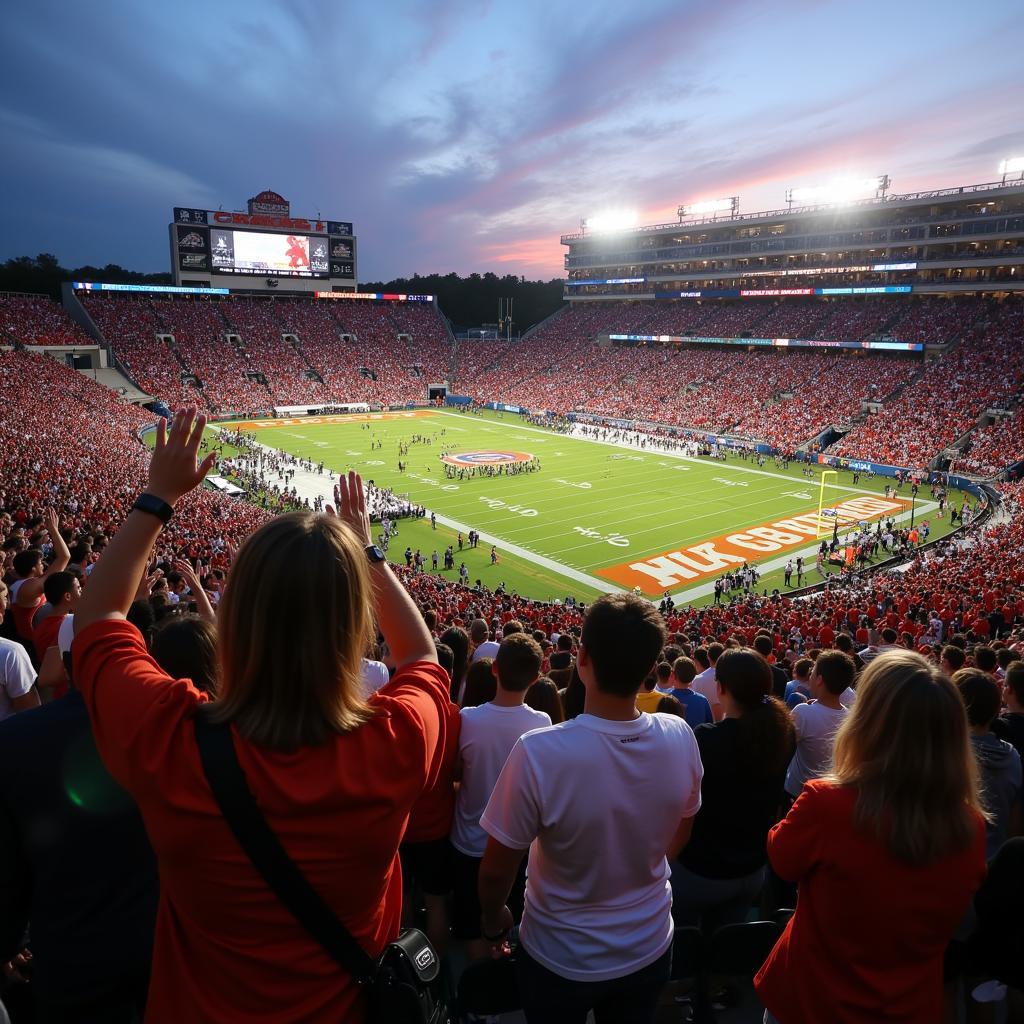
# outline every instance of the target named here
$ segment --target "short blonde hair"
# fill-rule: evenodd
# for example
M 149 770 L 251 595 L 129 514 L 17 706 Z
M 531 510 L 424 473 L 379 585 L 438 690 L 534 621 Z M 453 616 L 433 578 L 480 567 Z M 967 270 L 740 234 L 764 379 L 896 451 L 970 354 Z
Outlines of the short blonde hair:
M 363 545 L 347 525 L 333 516 L 299 512 L 276 517 L 249 537 L 237 553 L 218 612 L 220 679 L 218 699 L 212 714 L 216 720 L 233 722 L 241 735 L 257 745 L 283 750 L 322 744 L 334 735 L 356 729 L 371 714 L 362 688 L 362 660 L 374 638 L 370 580 Z
M 970 743 L 965 707 L 955 686 L 936 666 L 911 651 L 893 651 L 875 657 L 862 673 L 857 689 L 857 701 L 837 732 L 830 783 L 857 789 L 854 817 L 856 828 L 875 835 L 893 856 L 912 864 L 927 864 L 968 848 L 977 835 L 978 822 L 985 817 L 980 800 L 977 767 Z

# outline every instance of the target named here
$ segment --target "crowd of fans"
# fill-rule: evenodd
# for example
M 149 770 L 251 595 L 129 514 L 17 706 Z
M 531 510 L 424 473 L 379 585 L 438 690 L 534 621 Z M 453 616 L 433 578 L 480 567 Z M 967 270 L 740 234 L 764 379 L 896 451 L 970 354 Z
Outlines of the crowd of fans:
M 226 302 L 88 296 L 84 305 L 137 385 L 173 409 L 192 402 L 215 414 L 265 415 L 274 406 L 364 401 L 385 406 L 425 400 L 428 384 L 448 382 L 451 390 L 483 402 L 497 399 L 560 414 L 576 411 L 637 418 L 762 440 L 788 452 L 812 443 L 826 428 L 837 427 L 844 435 L 828 450 L 833 454 L 921 468 L 972 429 L 988 406 L 1014 407 L 1020 396 L 1024 362 L 1018 343 L 1024 312 L 1016 299 L 994 304 L 974 297 L 852 300 L 792 299 L 783 301 L 578 303 L 555 316 L 521 342 L 469 342 L 452 349 L 447 328 L 432 304 L 232 299 Z M 736 350 L 594 344 L 601 335 L 617 333 L 709 337 L 776 337 L 851 340 L 879 337 L 953 347 L 935 360 L 845 352 Z M 79 327 L 46 299 L 8 298 L 0 306 L 7 331 L 17 342 L 87 340 Z M 963 469 L 994 476 L 1023 455 L 1016 419 L 976 433 L 964 447 Z M 881 414 L 867 415 L 865 402 L 884 403 Z
M 288 914 L 232 839 L 202 774 L 193 721 L 232 722 L 238 759 L 263 813 L 299 867 L 372 954 L 419 913 L 439 953 L 486 960 L 517 940 L 518 999 L 530 1021 L 583 1019 L 591 1007 L 609 1019 L 651 1020 L 671 971 L 672 921 L 719 943 L 723 929 L 791 906 L 795 882 L 801 899 L 755 982 L 761 1000 L 780 1022 L 883 1019 L 931 1021 L 942 1016 L 943 974 L 969 979 L 963 999 L 999 999 L 1022 982 L 1018 963 L 1021 769 L 1024 740 L 1024 485 L 1005 486 L 995 518 L 890 571 L 855 576 L 807 598 L 745 590 L 719 606 L 655 608 L 633 597 L 547 604 L 365 559 L 373 537 L 360 480 L 342 479 L 334 497 L 337 514 L 274 516 L 196 488 L 208 466 L 189 415 L 179 415 L 151 460 L 135 434 L 148 416 L 47 356 L 0 353 L 1 541 L 4 559 L 0 758 L 33 755 L 38 769 L 27 800 L 14 772 L 1 773 L 0 959 L 7 963 L 5 1001 L 31 996 L 42 1020 L 87 1008 L 98 1021 L 147 1003 L 147 1020 L 363 1019 L 363 991 Z M 91 733 L 106 769 L 132 799 L 82 814 L 113 789 L 98 761 L 68 762 Z M 154 513 L 129 511 L 142 491 L 175 508 L 167 529 Z M 73 890 L 61 863 L 72 856 L 89 886 Z M 90 771 L 88 793 L 79 792 L 77 771 Z M 119 940 L 118 957 L 96 956 Z
M 5 294 L 0 296 L 0 345 L 70 345 L 93 344 L 91 340 L 76 322 L 67 317 L 59 305 L 42 296 L 22 296 Z
M 274 405 L 315 405 L 333 402 L 369 402 L 385 406 L 424 400 L 427 382 L 444 382 L 449 374 L 450 347 L 447 329 L 432 303 L 403 306 L 365 302 L 328 303 L 234 299 L 230 301 L 154 300 L 89 295 L 83 300 L 87 310 L 133 380 L 148 393 L 176 409 L 191 402 L 214 414 L 266 414 Z
M 941 359 L 929 362 L 919 377 L 879 412 L 844 436 L 830 451 L 835 454 L 924 469 L 935 455 L 958 440 L 975 425 L 988 407 L 1010 407 L 1019 400 L 1024 383 L 1024 350 L 1020 343 L 1024 326 L 1024 303 L 1008 300 L 997 307 L 988 309 L 983 323 L 976 322 L 970 334 Z M 987 458 L 1004 466 L 1019 460 L 1022 452 L 1008 447 L 998 451 L 990 448 Z

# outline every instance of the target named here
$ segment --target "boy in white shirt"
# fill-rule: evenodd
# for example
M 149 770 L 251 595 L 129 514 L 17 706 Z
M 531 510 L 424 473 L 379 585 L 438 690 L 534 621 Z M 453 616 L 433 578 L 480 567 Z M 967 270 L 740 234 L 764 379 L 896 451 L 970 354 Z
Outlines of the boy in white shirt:
M 786 775 L 785 790 L 794 799 L 799 796 L 805 782 L 825 774 L 831 765 L 835 735 L 849 709 L 842 701 L 845 691 L 851 687 L 856 674 L 855 662 L 849 656 L 837 650 L 821 652 L 815 662 L 809 683 L 813 700 L 794 706 L 792 713 L 796 734 L 797 746 Z
M 490 836 L 479 875 L 483 938 L 497 951 L 515 920 L 506 902 L 517 870 L 529 849 L 529 878 L 517 957 L 520 996 L 527 1020 L 583 1021 L 591 1009 L 598 1021 L 653 1021 L 660 992 L 669 977 L 673 928 L 667 856 L 675 858 L 687 841 L 700 804 L 701 761 L 693 732 L 680 716 L 639 713 L 634 702 L 642 681 L 652 669 L 665 641 L 664 619 L 650 603 L 626 593 L 603 596 L 590 606 L 583 626 L 577 668 L 586 690 L 584 713 L 570 721 L 522 736 L 510 753 L 480 822 Z M 668 778 L 672 785 L 652 785 L 652 780 Z
M 480 942 L 480 907 L 476 889 L 479 866 L 487 844 L 487 835 L 480 825 L 480 818 L 510 750 L 524 733 L 552 725 L 549 715 L 524 705 L 526 692 L 539 676 L 543 655 L 540 645 L 525 633 L 514 633 L 501 641 L 492 667 L 497 683 L 495 698 L 490 703 L 462 709 L 456 779 L 460 784 L 450 836 L 454 869 L 453 937 L 470 944 L 467 950 L 472 960 L 487 956 L 487 947 Z

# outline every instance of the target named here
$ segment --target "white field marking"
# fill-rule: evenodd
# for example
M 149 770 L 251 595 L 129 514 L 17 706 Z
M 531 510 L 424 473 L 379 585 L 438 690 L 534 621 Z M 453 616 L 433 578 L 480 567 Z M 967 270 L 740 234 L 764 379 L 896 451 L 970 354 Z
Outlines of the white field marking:
M 718 460 L 708 460 L 680 454 L 658 448 L 643 448 L 622 442 L 608 441 L 569 434 L 564 436 L 576 441 L 635 451 L 642 451 L 655 456 L 707 466 Z M 777 478 L 793 484 L 793 477 L 785 474 L 737 465 L 727 462 L 718 464 L 717 468 L 723 471 L 731 471 Z M 825 483 L 826 488 L 841 491 L 863 493 L 859 487 Z M 550 436 L 553 432 L 521 424 L 514 429 L 544 434 Z M 438 411 L 439 415 L 459 418 L 459 414 Z M 816 486 L 821 482 L 816 480 Z
M 638 445 L 620 441 L 607 441 L 569 434 L 564 436 L 576 441 L 633 451 L 643 451 L 648 454 L 707 467 L 714 466 L 717 471 L 751 474 L 781 480 L 793 485 L 794 481 L 793 477 L 786 474 L 711 460 L 697 458 L 659 449 L 640 449 Z M 826 483 L 825 487 L 831 490 L 862 495 L 878 496 L 879 492 L 866 490 L 861 487 Z M 552 432 L 521 424 L 513 429 L 548 435 Z M 713 511 L 704 516 L 688 517 L 687 522 L 693 523 L 705 518 L 712 518 L 722 514 L 718 511 Z M 632 480 L 627 484 L 627 491 L 634 493 L 640 481 Z M 753 508 L 762 503 L 768 503 L 768 498 L 763 502 L 744 502 L 744 508 Z M 456 413 L 438 412 L 440 416 L 459 417 Z M 650 516 L 631 516 L 629 521 L 634 522 L 639 518 L 649 518 Z M 545 499 L 535 500 L 534 504 L 543 507 Z M 662 508 L 650 515 L 664 515 Z M 655 503 L 650 502 L 633 508 L 643 508 Z M 672 499 L 658 498 L 658 502 L 663 503 Z M 533 543 L 540 543 L 545 538 L 537 538 Z M 648 531 L 632 532 L 639 536 Z M 815 487 L 820 484 L 820 480 L 814 480 Z M 705 497 L 705 501 L 714 500 Z M 530 530 L 538 528 L 530 526 Z
M 598 592 L 622 592 L 622 588 L 523 547 L 510 542 L 504 537 L 477 530 L 481 540 L 498 547 L 499 551 L 514 554 L 529 563 L 540 565 L 558 575 L 589 587 Z M 317 497 L 322 497 L 326 504 L 333 504 L 333 478 L 326 473 L 322 476 L 297 468 L 292 484 L 301 498 L 308 498 L 311 505 Z M 467 534 L 471 527 L 461 521 L 436 513 L 437 522 L 452 529 Z M 261 442 L 254 442 L 268 451 L 281 451 Z
M 672 499 L 658 495 L 645 502 L 634 502 L 630 504 L 629 524 L 633 535 L 637 537 L 664 530 L 667 507 L 672 506 Z M 724 495 L 717 497 L 709 495 L 704 500 L 705 505 L 722 505 L 700 515 L 686 515 L 685 527 L 692 530 L 693 525 L 709 519 L 717 519 L 725 512 L 735 508 L 734 504 Z M 778 494 L 768 494 L 766 489 L 760 488 L 749 493 L 748 499 L 743 502 L 743 509 L 750 513 L 761 505 L 775 504 L 778 500 Z M 622 525 L 622 507 L 611 509 L 591 519 L 594 524 Z M 533 504 L 542 510 L 548 504 L 562 504 L 558 500 L 533 498 Z M 633 527 L 647 518 L 658 520 L 651 528 L 637 530 Z M 531 532 L 539 528 L 546 528 L 551 524 L 546 523 L 520 529 L 516 533 Z M 858 495 L 877 497 L 870 491 L 859 491 Z M 695 541 L 705 536 L 703 532 L 691 534 Z M 560 534 L 554 533 L 546 536 L 554 538 Z M 545 538 L 536 538 L 533 542 L 538 543 Z M 649 512 L 642 511 L 649 508 L 653 510 Z
M 630 501 L 629 522 L 633 536 L 639 538 L 647 534 L 664 530 L 666 511 L 673 502 L 672 498 L 657 494 L 642 502 Z M 686 515 L 685 525 L 691 532 L 694 525 L 704 520 L 720 518 L 724 511 L 734 509 L 733 501 L 725 493 L 717 496 L 708 494 L 703 503 L 711 510 L 700 515 Z M 510 532 L 517 537 L 529 535 L 533 545 L 549 540 L 556 542 L 563 534 L 564 520 L 555 530 L 550 529 L 556 524 L 548 522 L 524 525 Z M 751 490 L 743 503 L 743 509 L 750 513 L 762 505 L 775 504 L 778 500 L 777 484 L 768 483 Z M 612 528 L 622 525 L 622 506 L 591 517 L 591 525 Z M 549 506 L 561 507 L 564 501 L 556 494 L 549 497 L 532 496 L 532 504 L 542 511 Z M 622 490 L 625 496 L 645 491 L 645 474 L 638 470 L 638 479 L 627 482 Z M 647 518 L 657 520 L 651 528 L 638 530 L 635 526 Z M 602 496 L 614 498 L 615 488 L 610 485 L 602 490 Z M 858 495 L 878 497 L 874 492 L 858 488 L 854 490 Z M 705 536 L 703 532 L 694 532 L 691 537 L 695 541 Z M 559 551 L 570 551 L 585 544 L 564 549 L 559 543 Z M 653 553 L 659 553 L 661 549 L 652 549 Z
M 361 456 L 364 452 L 352 450 L 346 450 L 346 454 L 350 456 Z
M 801 549 L 794 549 L 786 552 L 781 556 L 766 562 L 754 563 L 762 574 L 781 568 L 791 559 L 795 560 L 799 556 L 803 556 L 806 564 L 808 558 L 815 559 L 820 546 L 821 539 L 812 546 Z M 710 581 L 678 592 L 672 592 L 672 597 L 687 601 L 712 594 L 714 590 L 714 577 Z M 938 508 L 938 503 L 929 500 L 917 502 L 916 515 L 919 517 Z M 892 517 L 897 524 L 910 519 L 911 509 Z M 805 578 L 809 577 L 814 567 L 813 559 L 805 568 Z M 824 581 L 822 577 L 805 585 L 811 585 Z M 882 516 L 883 520 L 890 516 Z

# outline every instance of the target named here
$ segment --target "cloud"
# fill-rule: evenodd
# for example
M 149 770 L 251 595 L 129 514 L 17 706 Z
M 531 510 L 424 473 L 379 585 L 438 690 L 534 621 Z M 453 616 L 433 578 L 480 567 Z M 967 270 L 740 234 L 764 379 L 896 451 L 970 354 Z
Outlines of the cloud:
M 539 0 L 504 5 L 463 0 L 396 0 L 383 18 L 376 8 L 316 0 L 250 0 L 243 8 L 183 0 L 172 6 L 110 0 L 100 20 L 91 8 L 39 0 L 8 13 L 0 49 L 0 96 L 18 96 L 0 116 L 8 157 L 0 166 L 0 187 L 12 209 L 0 257 L 48 247 L 70 261 L 120 262 L 151 270 L 167 266 L 166 217 L 175 203 L 235 207 L 264 186 L 281 191 L 299 214 L 316 211 L 357 224 L 361 278 L 382 279 L 415 271 L 500 269 L 549 277 L 563 273 L 559 235 L 604 206 L 634 206 L 645 220 L 669 221 L 678 202 L 741 193 L 744 211 L 783 206 L 783 189 L 841 172 L 892 173 L 897 191 L 992 179 L 998 159 L 1024 149 L 1016 107 L 1024 16 L 1015 0 L 991 0 L 982 23 L 969 7 L 944 6 L 942 20 L 921 0 L 888 8 L 884 34 L 868 8 L 855 20 L 841 0 L 786 0 L 770 9 L 749 0 L 712 4 L 689 0 L 650 0 L 629 6 L 602 0 L 569 8 Z

